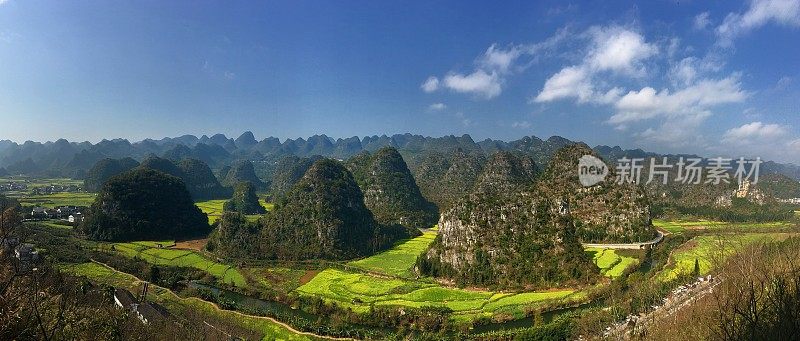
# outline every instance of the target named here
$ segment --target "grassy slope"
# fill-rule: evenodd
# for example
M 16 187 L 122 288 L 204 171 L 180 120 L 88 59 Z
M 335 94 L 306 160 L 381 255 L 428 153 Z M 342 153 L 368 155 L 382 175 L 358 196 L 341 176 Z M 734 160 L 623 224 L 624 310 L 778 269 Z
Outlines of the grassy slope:
M 667 282 L 675 279 L 682 274 L 689 274 L 694 271 L 695 259 L 699 265 L 700 275 L 704 275 L 709 273 L 717 262 L 721 262 L 728 256 L 745 246 L 752 243 L 761 241 L 780 240 L 790 237 L 792 233 L 751 233 L 747 234 L 707 235 L 697 236 L 673 251 L 670 257 L 670 265 L 658 275 L 657 279 L 663 282 Z
M 212 260 L 198 252 L 190 250 L 180 250 L 164 248 L 158 248 L 155 244 L 160 243 L 165 247 L 174 245 L 174 241 L 149 242 L 145 241 L 140 242 L 118 243 L 112 243 L 116 252 L 130 258 L 137 257 L 150 263 L 157 265 L 187 267 L 192 267 L 205 271 L 227 283 L 232 283 L 240 287 L 246 285 L 246 281 L 242 273 L 235 268 Z
M 292 332 L 281 325 L 265 318 L 245 315 L 230 311 L 221 310 L 212 304 L 195 298 L 181 298 L 166 289 L 152 286 L 147 298 L 165 307 L 172 313 L 179 313 L 186 310 L 191 310 L 213 315 L 218 318 L 229 321 L 242 327 L 263 334 L 263 340 L 310 340 L 309 337 Z M 93 281 L 126 288 L 134 293 L 140 291 L 140 281 L 132 275 L 119 272 L 95 263 L 85 263 L 63 267 L 64 271 L 80 276 L 84 276 Z
M 350 265 L 368 270 L 396 276 L 409 278 L 413 276 L 412 269 L 418 256 L 424 252 L 436 236 L 436 232 L 425 232 L 421 236 L 405 241 L 401 241 L 389 250 L 370 257 L 348 263 Z

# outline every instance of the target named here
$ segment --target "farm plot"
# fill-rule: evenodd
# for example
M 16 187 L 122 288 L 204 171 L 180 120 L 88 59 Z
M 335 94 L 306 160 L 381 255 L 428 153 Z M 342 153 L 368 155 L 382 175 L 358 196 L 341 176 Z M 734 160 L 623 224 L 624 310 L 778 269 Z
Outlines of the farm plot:
M 74 192 L 65 192 L 61 193 L 47 194 L 41 195 L 25 194 L 14 197 L 23 205 L 50 207 L 74 205 L 75 206 L 90 206 L 94 201 L 96 196 L 94 193 Z
M 776 228 L 789 227 L 794 225 L 794 223 L 785 221 L 773 222 L 761 222 L 739 223 L 715 221 L 703 220 L 676 220 L 672 221 L 653 219 L 653 225 L 663 229 L 671 233 L 681 233 L 688 230 L 719 230 L 729 228 L 754 229 L 765 228 Z
M 613 278 L 621 276 L 627 268 L 637 265 L 639 262 L 638 258 L 622 255 L 620 255 L 617 250 L 597 248 L 588 248 L 584 251 L 594 254 L 593 259 L 594 262 L 605 276 Z
M 130 258 L 136 257 L 155 265 L 186 267 L 191 267 L 202 270 L 214 276 L 227 283 L 232 283 L 238 286 L 244 286 L 246 283 L 244 276 L 234 267 L 213 261 L 209 259 L 205 256 L 193 250 L 181 250 L 156 247 L 158 244 L 165 245 L 174 245 L 174 241 L 154 242 L 144 241 L 146 242 L 113 243 L 114 251 Z
M 670 265 L 657 276 L 658 281 L 668 282 L 677 278 L 682 275 L 687 275 L 693 273 L 696 261 L 698 263 L 700 275 L 708 274 L 713 270 L 714 266 L 738 250 L 749 244 L 757 242 L 766 242 L 782 240 L 797 234 L 787 233 L 751 233 L 747 234 L 705 235 L 695 237 L 674 250 L 670 257 Z
M 425 251 L 436 236 L 436 232 L 426 232 L 422 235 L 409 240 L 399 242 L 393 248 L 389 250 L 370 257 L 348 263 L 349 265 L 361 268 L 366 270 L 378 272 L 401 277 L 409 278 L 413 276 L 412 270 L 415 264 L 417 257 Z
M 344 307 L 348 307 L 357 312 L 368 312 L 371 306 L 396 306 L 417 308 L 428 307 L 442 307 L 452 309 L 455 319 L 470 319 L 480 316 L 491 316 L 497 313 L 503 313 L 516 317 L 524 316 L 526 307 L 532 307 L 562 299 L 580 299 L 584 297 L 572 290 L 522 293 L 503 293 L 446 288 L 434 283 L 419 282 L 393 278 L 380 278 L 364 274 L 347 272 L 328 268 L 320 273 L 307 283 L 295 290 L 300 294 L 319 297 Z

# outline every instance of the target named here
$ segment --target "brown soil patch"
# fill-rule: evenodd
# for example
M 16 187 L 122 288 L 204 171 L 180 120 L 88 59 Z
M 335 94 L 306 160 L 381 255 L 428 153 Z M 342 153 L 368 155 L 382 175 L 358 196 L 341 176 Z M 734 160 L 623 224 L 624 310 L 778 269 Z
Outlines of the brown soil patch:
M 173 248 L 178 249 L 183 249 L 194 250 L 198 251 L 202 250 L 208 241 L 207 237 L 202 239 L 198 239 L 181 241 L 177 241 Z
M 672 251 L 671 253 L 683 251 L 692 249 L 698 246 L 698 242 L 694 239 L 691 239 Z
M 304 275 L 300 277 L 299 281 L 300 285 L 303 285 L 307 283 L 317 275 L 320 271 L 318 270 L 307 270 L 305 274 Z

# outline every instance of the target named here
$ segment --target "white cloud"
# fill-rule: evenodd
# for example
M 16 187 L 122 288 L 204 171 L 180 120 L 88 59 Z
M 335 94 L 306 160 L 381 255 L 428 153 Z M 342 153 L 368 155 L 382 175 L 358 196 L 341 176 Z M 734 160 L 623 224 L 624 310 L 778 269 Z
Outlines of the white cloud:
M 513 122 L 511 126 L 513 127 L 511 128 L 526 129 L 527 129 L 531 127 L 531 123 L 527 121 L 521 121 L 517 122 Z
M 697 59 L 694 57 L 688 57 L 683 59 L 677 64 L 672 66 L 669 73 L 669 76 L 672 81 L 674 85 L 687 85 L 693 83 L 698 73 L 697 66 L 696 67 Z
M 8 2 L 8 0 L 0 0 L 0 5 L 2 5 Z
M 755 121 L 735 128 L 730 129 L 724 134 L 723 139 L 729 142 L 737 142 L 748 141 L 753 138 L 760 139 L 772 139 L 783 136 L 787 133 L 787 128 L 778 124 L 765 124 L 759 121 Z
M 506 77 L 522 71 L 538 60 L 541 55 L 546 55 L 565 39 L 569 37 L 569 30 L 565 28 L 557 31 L 552 37 L 538 43 L 513 45 L 502 47 L 495 43 L 488 47 L 481 56 L 475 60 L 475 68 L 472 73 L 464 73 L 452 71 L 440 79 L 434 76 L 429 77 L 421 86 L 422 90 L 429 93 L 444 88 L 461 93 L 475 94 L 478 98 L 490 99 L 500 95 L 502 91 L 502 87 Z M 520 60 L 523 56 L 527 57 L 525 62 Z
M 658 128 L 649 128 L 642 132 L 633 135 L 644 144 L 649 144 L 657 148 L 663 149 L 665 147 L 673 149 L 673 151 L 686 151 L 681 149 L 689 147 L 694 148 L 705 148 L 708 144 L 703 134 L 698 132 L 699 128 L 702 124 L 711 114 L 709 111 L 699 111 L 678 117 L 668 117 Z
M 589 78 L 589 74 L 585 67 L 578 66 L 571 66 L 563 69 L 549 78 L 540 92 L 534 99 L 534 102 L 542 103 L 567 98 L 577 98 L 579 102 L 585 102 L 589 100 L 594 92 Z
M 800 0 L 751 0 L 749 9 L 744 14 L 736 13 L 732 13 L 728 14 L 721 25 L 717 27 L 716 32 L 719 38 L 719 43 L 724 46 L 730 45 L 735 38 L 740 35 L 772 22 L 782 25 L 791 26 L 800 26 Z
M 511 47 L 506 49 L 497 48 L 496 44 L 492 44 L 486 51 L 479 61 L 479 64 L 486 69 L 492 70 L 496 70 L 503 73 L 507 72 L 512 65 L 522 54 L 522 49 L 518 46 Z
M 444 86 L 454 91 L 461 93 L 470 93 L 486 99 L 490 99 L 497 96 L 501 93 L 501 80 L 496 72 L 488 73 L 483 70 L 479 70 L 467 75 L 452 73 L 445 76 L 443 80 Z
M 438 78 L 434 76 L 430 76 L 426 81 L 422 83 L 420 87 L 424 92 L 429 93 L 436 91 L 439 87 L 439 83 L 440 83 Z
M 604 92 L 596 90 L 594 79 L 596 75 L 605 72 L 634 76 L 638 76 L 645 73 L 643 61 L 653 56 L 659 50 L 656 46 L 645 41 L 639 33 L 617 26 L 609 27 L 594 27 L 587 32 L 591 38 L 591 42 L 585 57 L 581 64 L 565 67 L 546 80 L 542 89 L 532 101 L 540 103 L 570 98 L 574 98 L 580 103 L 592 102 L 599 103 L 611 103 L 618 97 L 622 90 L 618 88 L 613 88 Z
M 721 104 L 742 102 L 749 94 L 741 89 L 738 75 L 734 74 L 728 77 L 716 80 L 712 79 L 703 79 L 690 86 L 686 87 L 674 92 L 664 89 L 657 92 L 653 87 L 645 87 L 638 91 L 630 91 L 615 103 L 616 113 L 609 118 L 608 122 L 616 125 L 653 118 L 659 116 L 695 116 L 699 113 L 704 112 L 709 108 Z
M 699 30 L 703 30 L 707 28 L 710 24 L 709 16 L 709 12 L 704 12 L 699 14 L 694 18 L 693 25 L 694 29 Z
M 770 123 L 766 123 L 759 121 L 753 121 L 727 130 L 723 135 L 719 145 L 716 149 L 720 151 L 730 153 L 733 149 L 735 152 L 735 156 L 754 157 L 760 157 L 766 160 L 777 160 L 791 161 L 795 162 L 799 160 L 800 152 L 800 139 L 790 137 L 790 127 L 785 125 Z
M 647 43 L 642 35 L 636 32 L 617 26 L 609 27 L 596 27 L 589 30 L 592 37 L 592 47 L 585 63 L 593 69 L 597 71 L 611 71 L 622 72 L 630 74 L 639 74 L 644 71 L 643 66 L 639 63 L 657 53 L 658 49 L 655 45 Z
M 445 109 L 448 107 L 443 103 L 432 103 L 428 108 L 429 111 L 440 111 Z

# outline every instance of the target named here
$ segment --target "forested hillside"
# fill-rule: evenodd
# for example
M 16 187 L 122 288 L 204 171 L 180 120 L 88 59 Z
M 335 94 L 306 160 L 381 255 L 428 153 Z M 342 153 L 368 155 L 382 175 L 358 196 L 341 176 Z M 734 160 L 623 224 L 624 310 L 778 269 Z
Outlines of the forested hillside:
M 113 177 L 106 182 L 91 207 L 80 229 L 90 239 L 109 241 L 144 240 L 161 240 L 169 238 L 185 238 L 205 235 L 210 230 L 206 215 L 195 206 L 190 195 L 181 179 L 156 170 L 139 168 Z
M 350 159 L 346 164 L 347 168 L 352 172 L 354 177 L 364 194 L 364 201 L 379 223 L 388 225 L 397 224 L 414 228 L 428 228 L 434 225 L 438 220 L 439 216 L 437 207 L 423 197 L 414 178 L 402 157 L 397 150 L 391 147 L 383 147 L 372 154 L 362 153 Z
M 375 221 L 372 214 L 364 204 L 364 196 L 350 172 L 337 160 L 323 159 L 314 163 L 299 182 L 283 197 L 275 203 L 275 208 L 256 223 L 250 223 L 236 215 L 225 214 L 209 241 L 209 250 L 224 256 L 240 254 L 239 248 L 250 250 L 247 255 L 252 258 L 291 260 L 310 259 L 349 259 L 370 254 L 391 244 L 397 239 L 410 236 L 403 227 L 382 226 Z M 251 243 L 255 240 L 257 245 L 239 245 L 244 242 Z

